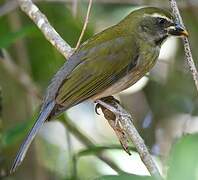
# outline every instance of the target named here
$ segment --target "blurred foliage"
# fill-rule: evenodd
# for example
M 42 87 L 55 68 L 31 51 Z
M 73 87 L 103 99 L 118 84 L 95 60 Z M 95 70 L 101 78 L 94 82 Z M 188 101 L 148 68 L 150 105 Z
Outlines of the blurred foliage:
M 173 147 L 169 161 L 168 176 L 168 180 L 177 180 L 175 179 L 181 180 L 185 180 L 189 179 L 196 180 L 198 177 L 198 172 L 197 174 L 198 166 L 198 158 L 197 153 L 198 143 L 197 138 L 198 140 L 198 134 L 193 135 L 187 136 L 186 136 L 177 142 L 175 146 Z
M 3 35 L 2 39 L 1 37 L 0 48 L 8 48 L 11 44 L 16 42 L 18 40 L 16 39 L 22 38 L 26 36 L 31 35 L 29 34 L 35 31 L 35 27 L 33 26 L 28 26 L 30 27 L 26 26 L 28 27 L 24 27 L 18 31 L 14 32 L 6 33 L 6 35 Z
M 169 62 L 166 80 L 162 81 L 155 77 L 159 75 L 153 72 L 149 75 L 150 81 L 142 91 L 132 94 L 121 96 L 121 102 L 127 107 L 128 111 L 134 114 L 136 124 L 151 151 L 156 143 L 159 150 L 158 154 L 162 155 L 163 169 L 167 174 L 167 180 L 194 180 L 198 179 L 198 160 L 196 154 L 197 148 L 197 135 L 190 135 L 178 140 L 170 152 L 169 158 L 163 156 L 162 152 L 169 154 L 170 147 L 183 133 L 183 121 L 176 116 L 185 114 L 189 115 L 187 121 L 189 121 L 193 132 L 198 130 L 197 120 L 198 108 L 197 93 L 190 73 L 187 65 L 184 60 L 184 54 L 181 42 L 179 40 L 179 46 L 176 53 Z M 73 151 L 69 152 L 73 145 L 68 143 L 70 137 L 66 143 L 66 149 L 42 137 L 36 139 L 36 148 L 31 148 L 22 166 L 15 175 L 3 179 L 12 180 L 16 179 L 25 180 L 40 180 L 93 179 L 109 180 L 124 179 L 144 180 L 153 178 L 127 174 L 115 176 L 105 176 L 95 158 L 98 153 L 120 149 L 120 146 L 112 145 L 113 140 L 104 145 L 99 143 L 96 147 L 85 148 L 75 144 L 73 148 Z M 53 75 L 64 62 L 65 60 L 47 40 L 28 17 L 18 9 L 17 9 L 0 18 L 0 47 L 6 51 L 14 65 L 21 68 L 27 73 L 38 88 L 43 93 Z M 17 150 L 20 144 L 35 121 L 40 100 L 30 94 L 21 82 L 4 66 L 7 60 L 0 50 L 0 176 L 3 178 L 7 174 Z M 78 1 L 77 14 L 74 15 L 72 2 L 68 3 L 45 2 L 39 1 L 38 5 L 41 10 L 48 18 L 50 22 L 65 40 L 74 48 L 80 34 L 88 5 L 82 1 Z M 132 10 L 135 6 L 127 4 L 120 0 L 120 2 L 115 3 L 94 3 L 88 28 L 84 36 L 83 42 L 97 32 L 116 23 Z M 190 1 L 186 1 L 185 5 L 182 9 L 182 13 L 186 25 L 190 33 L 190 40 L 194 58 L 197 65 L 198 53 L 197 49 L 198 43 L 198 6 L 191 6 Z M 151 119 L 151 125 L 147 128 L 141 128 L 147 116 Z M 157 1 L 151 0 L 137 2 L 140 4 L 150 4 Z M 97 123 L 91 132 L 84 130 L 92 136 L 97 130 Z M 100 141 L 105 139 L 102 130 Z M 0 1 L 0 8 L 6 1 Z M 118 166 L 126 162 L 117 162 Z M 80 114 L 78 119 L 75 122 L 80 122 Z M 159 7 L 161 3 L 156 3 Z

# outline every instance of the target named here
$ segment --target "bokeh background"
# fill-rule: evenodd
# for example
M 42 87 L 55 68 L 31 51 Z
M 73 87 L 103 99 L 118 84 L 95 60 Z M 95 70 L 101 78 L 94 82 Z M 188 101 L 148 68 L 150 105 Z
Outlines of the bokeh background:
M 119 142 L 111 128 L 102 115 L 96 115 L 93 102 L 85 102 L 69 110 L 57 120 L 46 123 L 30 148 L 22 165 L 14 175 L 7 177 L 11 164 L 21 143 L 37 117 L 42 98 L 49 81 L 65 60 L 45 38 L 33 23 L 19 8 L 15 0 L 0 0 L 0 123 L 0 179 L 13 180 L 61 180 L 78 179 L 82 180 L 97 179 L 150 179 L 146 177 L 139 177 L 149 175 L 137 153 L 132 151 L 132 156 L 128 156 L 121 148 Z M 164 177 L 169 180 L 198 180 L 198 158 L 197 154 L 198 144 L 198 109 L 197 92 L 185 58 L 181 39 L 171 38 L 163 45 L 158 62 L 149 74 L 131 88 L 121 93 L 116 96 L 124 107 L 132 114 L 135 124 L 154 158 Z M 86 0 L 36 0 L 37 5 L 48 18 L 50 22 L 60 34 L 71 46 L 75 47 L 81 31 L 88 4 Z M 84 41 L 96 33 L 118 22 L 137 6 L 150 5 L 170 9 L 168 0 L 95 0 L 92 7 L 89 24 L 83 39 Z M 178 0 L 179 7 L 190 35 L 190 40 L 196 65 L 198 56 L 198 0 Z M 126 172 L 130 174 L 119 176 L 114 175 Z M 101 158 L 104 154 L 106 163 Z

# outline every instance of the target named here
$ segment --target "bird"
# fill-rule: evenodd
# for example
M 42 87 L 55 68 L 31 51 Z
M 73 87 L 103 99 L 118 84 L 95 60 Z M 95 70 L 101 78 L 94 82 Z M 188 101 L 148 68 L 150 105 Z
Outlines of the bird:
M 70 57 L 57 72 L 52 79 L 47 89 L 38 118 L 29 133 L 20 147 L 15 159 L 14 160 L 10 172 L 11 173 L 15 172 L 22 162 L 31 143 L 45 122 L 50 120 L 56 117 L 68 109 L 84 101 L 89 100 L 94 102 L 99 99 L 113 95 L 122 91 L 131 86 L 143 77 L 155 64 L 158 58 L 161 46 L 169 36 L 177 36 L 179 37 L 188 36 L 187 30 L 179 23 L 175 20 L 173 15 L 168 11 L 160 8 L 147 6 L 137 8 L 117 24 L 110 27 L 95 35 L 80 45 Z

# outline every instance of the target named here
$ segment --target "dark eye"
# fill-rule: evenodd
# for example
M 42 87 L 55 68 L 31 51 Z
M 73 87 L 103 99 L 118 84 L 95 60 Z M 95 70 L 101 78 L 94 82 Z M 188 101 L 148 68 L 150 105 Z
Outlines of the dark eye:
M 158 20 L 160 25 L 162 25 L 166 23 L 166 20 L 162 18 L 161 18 Z

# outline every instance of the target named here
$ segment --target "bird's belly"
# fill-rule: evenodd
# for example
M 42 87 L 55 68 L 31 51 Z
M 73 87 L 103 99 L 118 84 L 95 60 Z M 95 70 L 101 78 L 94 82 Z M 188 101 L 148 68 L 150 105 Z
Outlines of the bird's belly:
M 102 92 L 92 97 L 91 99 L 94 100 L 101 99 L 99 98 L 105 97 L 116 94 L 128 88 L 134 84 L 146 74 L 144 73 L 138 69 L 136 70 L 134 70 L 130 73 L 124 77 L 119 80 L 111 86 Z
M 117 82 L 113 84 L 105 90 L 103 92 L 99 93 L 94 96 L 93 95 L 90 99 L 94 100 L 94 101 L 98 99 L 116 94 L 128 88 L 134 84 L 143 77 L 146 73 L 150 71 L 150 69 L 154 66 L 156 61 L 159 54 L 157 49 L 156 53 L 152 53 L 154 54 L 151 56 L 144 56 L 148 58 L 142 58 L 139 60 L 144 59 L 144 63 L 142 64 L 137 65 L 134 69 L 122 78 L 117 81 Z
M 135 67 L 122 78 L 120 79 L 102 92 L 97 94 L 96 95 L 91 97 L 90 99 L 94 100 L 94 101 L 98 99 L 116 94 L 128 88 L 134 84 L 143 77 L 146 73 L 150 71 L 150 69 L 154 66 L 157 59 L 159 55 L 159 50 L 161 49 L 154 47 L 155 48 L 151 48 L 150 45 L 148 49 L 143 51 L 144 53 L 139 59 L 137 64 L 136 67 Z

